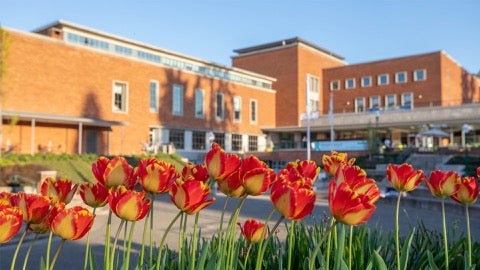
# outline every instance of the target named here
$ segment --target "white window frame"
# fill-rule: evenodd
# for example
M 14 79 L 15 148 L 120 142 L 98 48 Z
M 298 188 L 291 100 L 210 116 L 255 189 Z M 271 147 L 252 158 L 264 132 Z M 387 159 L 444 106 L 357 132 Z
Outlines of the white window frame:
M 376 96 L 370 96 L 369 99 L 369 109 L 375 109 L 375 107 L 373 105 L 373 100 L 375 97 L 378 101 L 378 108 L 376 109 L 380 110 L 381 106 L 381 99 L 379 95 L 374 95 Z
M 330 82 L 330 89 L 331 91 L 335 91 L 340 90 L 340 81 L 338 80 L 334 80 Z
M 349 78 L 345 80 L 345 89 L 349 90 L 350 89 L 354 89 L 356 84 L 355 79 L 356 78 Z M 349 86 L 349 82 L 351 81 L 353 82 L 352 86 Z
M 225 114 L 225 103 L 224 94 L 220 92 L 217 92 L 215 96 L 215 119 L 218 120 L 224 120 Z M 219 108 L 218 101 L 218 97 L 221 97 L 221 104 Z M 219 115 L 219 111 L 220 113 L 222 115 Z
M 406 71 L 402 71 L 400 72 L 396 72 L 395 75 L 395 83 L 399 84 L 404 83 L 406 83 L 408 80 L 408 75 Z M 403 74 L 405 78 L 405 80 L 400 82 L 399 77 L 402 73 Z
M 371 87 L 372 85 L 372 77 L 370 76 L 365 76 L 361 78 L 361 87 Z M 368 80 L 368 84 L 367 85 L 366 80 Z
M 249 116 L 250 122 L 250 124 L 257 124 L 258 122 L 258 101 L 255 99 L 250 99 L 249 104 L 250 112 Z M 254 111 L 252 110 L 252 106 L 254 103 Z M 256 119 L 252 119 L 252 115 L 254 118 Z
M 357 113 L 361 113 L 366 111 L 365 101 L 365 97 L 356 97 L 354 101 L 355 108 L 355 112 Z M 363 106 L 363 110 L 361 111 L 357 108 L 359 108 L 358 100 L 362 100 Z
M 413 78 L 415 82 L 422 81 L 426 81 L 427 77 L 426 69 L 416 69 L 418 70 L 414 70 L 413 74 Z M 420 72 L 423 73 L 423 78 L 418 78 L 418 75 Z
M 234 96 L 232 100 L 233 104 L 233 121 L 236 122 L 241 122 L 242 116 L 242 98 L 239 96 Z M 236 114 L 238 108 L 238 116 L 237 118 Z M 236 103 L 237 102 L 239 103 Z
M 155 80 L 150 80 L 149 85 L 149 97 L 150 99 L 149 104 L 149 108 L 150 112 L 155 113 L 159 111 L 159 82 Z M 155 92 L 154 94 L 154 98 L 152 101 L 152 90 L 156 91 Z M 152 84 L 156 85 L 155 86 L 155 89 L 152 89 Z
M 199 88 L 195 89 L 195 118 L 201 118 L 201 119 L 205 118 L 205 93 L 203 89 L 197 89 Z M 200 95 L 201 99 L 201 107 L 202 108 L 198 108 L 199 103 L 197 103 L 197 99 L 198 99 Z M 201 114 L 198 114 L 199 110 L 200 109 L 201 109 Z
M 402 93 L 401 96 L 401 106 L 404 107 L 405 105 L 405 96 L 408 95 L 410 96 L 410 99 L 411 105 L 409 109 L 413 109 L 414 107 L 414 99 L 413 99 L 414 97 L 412 92 L 408 92 L 406 93 Z
M 381 86 L 384 85 L 388 85 L 389 83 L 389 75 L 387 74 L 381 74 L 377 76 L 377 85 Z M 382 83 L 382 78 L 386 78 L 386 82 L 384 83 Z
M 393 94 L 389 94 L 385 96 L 385 107 L 390 110 L 395 108 L 397 105 L 397 95 Z M 393 97 L 393 105 L 391 106 L 390 107 L 388 99 L 389 97 Z
M 128 84 L 127 82 L 119 81 L 113 81 L 112 88 L 112 110 L 113 112 L 122 113 L 127 113 L 128 111 Z M 118 89 L 117 86 L 121 87 L 121 92 L 120 94 L 122 99 L 121 102 L 121 106 L 124 108 L 119 108 L 115 103 L 115 95 Z
M 183 114 L 184 93 L 184 89 L 183 85 L 179 84 L 173 84 L 172 87 L 172 113 L 173 115 L 182 116 Z M 179 108 L 175 108 L 178 103 Z
M 307 105 L 310 106 L 309 110 L 310 112 L 314 112 L 319 111 L 319 95 L 320 89 L 319 82 L 319 78 L 310 74 L 307 74 Z

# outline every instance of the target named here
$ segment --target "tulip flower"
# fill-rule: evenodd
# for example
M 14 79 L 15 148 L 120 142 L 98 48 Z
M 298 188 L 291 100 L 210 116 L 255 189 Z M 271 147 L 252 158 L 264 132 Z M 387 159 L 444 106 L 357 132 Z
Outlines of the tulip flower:
M 8 242 L 12 238 L 17 234 L 20 229 L 22 225 L 22 214 L 19 208 L 15 207 L 4 207 L 0 206 L 0 244 Z
M 128 189 L 132 189 L 135 184 L 136 184 L 136 180 L 133 167 L 129 165 L 125 158 L 118 156 L 110 160 L 105 157 L 99 157 L 96 163 L 92 164 L 92 171 L 94 175 L 98 182 L 107 188 L 120 186 L 121 185 L 125 186 Z
M 426 183 L 428 188 L 434 197 L 445 198 L 454 195 L 458 190 L 459 185 L 461 178 L 458 173 L 454 171 L 444 172 L 440 170 L 435 171 L 431 172 L 429 179 L 426 179 Z
M 176 205 L 178 209 L 190 215 L 196 213 L 214 202 L 215 198 L 208 199 L 210 192 L 210 188 L 205 182 L 201 181 L 197 181 L 194 177 L 190 175 L 185 179 L 177 181 L 173 184 L 171 189 L 170 194 L 171 201 Z
M 322 162 L 325 170 L 330 176 L 334 176 L 337 169 L 340 164 L 350 165 L 350 166 L 354 164 L 355 160 L 353 157 L 349 161 L 347 153 L 340 153 L 332 150 L 330 155 L 323 155 L 322 158 Z
M 150 200 L 145 198 L 147 193 L 133 190 L 128 190 L 125 186 L 120 186 L 116 189 L 110 189 L 109 192 L 108 200 L 111 210 L 120 218 L 127 221 L 137 221 L 143 219 L 147 214 L 150 208 Z
M 10 206 L 10 198 L 13 194 L 9 192 L 0 192 L 0 208 L 2 208 L 4 206 Z
M 49 197 L 35 194 L 25 194 L 24 192 L 20 192 L 13 195 L 10 198 L 11 205 L 19 208 L 22 213 L 23 217 L 23 221 L 29 224 L 36 224 L 41 223 L 48 214 L 51 208 L 51 201 Z
M 269 188 L 270 184 L 275 177 L 274 171 L 268 167 L 265 163 L 261 161 L 255 156 L 250 156 L 244 160 L 240 167 L 240 177 L 244 187 L 247 194 L 254 196 L 260 195 L 266 192 Z
M 354 190 L 345 182 L 341 182 L 336 188 L 337 184 L 335 181 L 331 181 L 329 185 L 329 207 L 332 214 L 336 221 L 349 225 L 356 226 L 368 221 L 374 212 L 376 207 L 372 201 L 371 197 L 358 193 Z
M 108 201 L 108 189 L 107 189 L 102 185 L 98 183 L 93 183 L 89 182 L 91 183 L 87 183 L 80 185 L 80 195 L 84 203 L 89 206 L 94 208 L 98 207 L 102 207 L 106 205 Z
M 205 161 L 205 165 L 207 169 L 209 175 L 216 181 L 224 181 L 228 177 L 236 170 L 238 169 L 241 163 L 240 157 L 234 154 L 228 154 L 216 143 L 212 143 L 212 149 L 206 154 Z
M 263 229 L 265 228 L 265 224 L 250 218 L 245 221 L 243 227 L 242 227 L 240 223 L 237 223 L 241 230 L 242 235 L 251 243 L 256 243 L 260 241 L 265 237 L 267 230 Z
M 219 190 L 223 193 L 229 197 L 236 198 L 238 198 L 243 197 L 246 192 L 242 179 L 240 177 L 240 172 L 239 170 L 235 172 L 231 175 L 231 176 L 220 182 L 217 182 Z
M 298 160 L 294 162 L 289 162 L 285 168 L 289 171 L 295 171 L 303 177 L 306 177 L 312 179 L 313 183 L 315 181 L 320 171 L 320 167 L 318 167 L 314 161 L 308 160 Z
M 58 202 L 62 202 L 66 204 L 70 203 L 78 187 L 78 184 L 73 184 L 71 180 L 67 179 L 68 178 L 57 179 L 49 177 L 42 182 L 41 187 L 41 193 L 43 196 L 47 196 L 51 198 L 51 203 L 54 204 Z
M 271 193 L 270 197 L 273 204 L 277 211 L 281 213 L 285 218 L 292 220 L 301 220 L 306 216 L 311 213 L 314 207 L 316 196 L 315 192 L 311 188 L 298 185 L 284 182 L 286 183 L 278 183 L 274 186 L 272 186 Z
M 71 208 L 61 208 L 51 219 L 50 227 L 53 233 L 66 240 L 76 240 L 81 238 L 89 231 L 93 224 L 94 218 L 95 216 L 86 209 L 80 206 L 75 206 Z
M 478 197 L 479 193 L 479 189 L 477 181 L 474 177 L 468 176 L 470 177 L 465 177 L 461 178 L 461 180 L 458 185 L 458 191 L 452 195 L 450 197 L 455 201 L 462 204 L 467 205 L 475 203 Z
M 159 161 L 154 158 L 150 158 L 146 159 L 141 159 L 136 169 L 136 173 L 138 176 L 139 181 L 144 190 L 148 192 L 156 194 L 168 192 L 170 188 L 173 183 L 179 176 L 176 170 L 174 165 L 163 161 Z
M 187 179 L 189 175 L 193 176 L 197 181 L 201 181 L 205 182 L 209 179 L 209 175 L 207 169 L 204 165 L 199 164 L 195 164 L 188 162 L 182 169 L 181 175 L 183 179 Z
M 276 179 L 272 179 L 272 187 L 277 183 L 291 183 L 295 182 L 297 186 L 300 185 L 308 188 L 312 188 L 315 181 L 320 171 L 320 168 L 316 166 L 315 162 L 311 161 L 302 161 L 296 160 L 298 161 L 288 163 L 287 166 L 278 173 Z
M 411 191 L 415 189 L 425 180 L 425 176 L 422 170 L 414 170 L 412 165 L 405 163 L 400 165 L 388 164 L 386 173 L 387 179 L 390 183 L 397 191 L 402 192 L 406 192 Z

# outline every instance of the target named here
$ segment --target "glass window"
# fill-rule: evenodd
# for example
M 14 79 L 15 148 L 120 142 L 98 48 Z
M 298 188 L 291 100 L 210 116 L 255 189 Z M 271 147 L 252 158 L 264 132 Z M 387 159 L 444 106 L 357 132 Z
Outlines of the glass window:
M 204 91 L 201 89 L 196 89 L 195 92 L 195 117 L 198 118 L 204 118 L 205 115 L 204 110 Z
M 415 70 L 413 74 L 414 76 L 414 81 L 425 81 L 426 79 L 426 70 L 424 69 L 418 69 L 420 70 Z
M 413 94 L 411 93 L 403 93 L 401 97 L 401 105 L 402 109 L 413 109 Z
M 353 78 L 349 78 L 351 79 L 346 79 L 345 84 L 345 88 L 347 89 L 351 89 L 355 88 L 355 79 Z
M 357 97 L 355 100 L 355 112 L 364 112 L 365 110 L 365 98 L 363 97 Z
M 206 133 L 202 131 L 193 131 L 192 134 L 192 149 L 197 150 L 203 150 L 205 149 L 206 139 Z
M 127 84 L 125 83 L 118 82 L 114 82 L 113 91 L 113 111 L 120 112 L 126 112 L 127 110 Z
M 234 121 L 237 122 L 241 121 L 241 97 L 237 96 L 234 96 L 233 99 L 233 105 Z
M 391 94 L 386 96 L 385 97 L 385 105 L 387 108 L 388 109 L 395 109 L 396 105 L 396 96 L 395 94 Z
M 337 80 L 333 80 L 335 81 L 331 81 L 330 84 L 330 90 L 339 90 L 340 88 L 340 82 Z
M 214 133 L 214 138 L 215 136 L 214 140 L 221 148 L 225 149 L 225 134 L 223 133 Z
M 232 147 L 232 151 L 241 151 L 242 149 L 242 135 L 240 134 L 232 134 L 232 144 L 231 142 Z
M 158 104 L 159 100 L 158 93 L 158 82 L 156 81 L 151 81 L 150 84 L 150 111 L 155 112 L 159 111 L 158 110 Z
M 307 90 L 307 104 L 311 107 L 309 108 L 311 112 L 315 112 L 319 110 L 319 87 L 318 78 L 313 76 L 309 74 L 307 74 L 307 83 L 308 81 Z
M 380 97 L 378 96 L 373 96 L 371 97 L 370 98 L 370 107 L 368 108 L 376 110 L 380 109 Z
M 174 144 L 175 148 L 178 149 L 184 149 L 184 130 L 172 129 L 169 134 L 169 142 Z
M 248 136 L 248 148 L 250 152 L 257 151 L 258 149 L 258 137 L 256 136 Z
M 380 85 L 388 85 L 389 83 L 389 78 L 388 74 L 380 74 L 379 76 L 378 74 L 377 80 L 377 84 Z
M 250 100 L 250 122 L 253 123 L 257 123 L 257 100 L 252 100 L 254 99 Z
M 224 97 L 222 93 L 217 93 L 216 96 L 216 119 L 219 120 L 223 120 L 224 118 Z
M 173 91 L 172 110 L 172 114 L 175 115 L 183 115 L 183 86 L 178 84 L 174 84 L 173 87 Z
M 407 82 L 407 74 L 404 70 L 403 72 L 397 72 L 395 75 L 395 82 L 398 83 L 403 83 Z
M 364 87 L 370 87 L 371 85 L 371 76 L 364 76 L 366 77 L 362 77 L 361 80 L 361 86 Z
M 309 74 L 307 74 L 308 88 L 311 92 L 318 93 L 319 93 L 319 81 L 318 77 L 313 76 Z

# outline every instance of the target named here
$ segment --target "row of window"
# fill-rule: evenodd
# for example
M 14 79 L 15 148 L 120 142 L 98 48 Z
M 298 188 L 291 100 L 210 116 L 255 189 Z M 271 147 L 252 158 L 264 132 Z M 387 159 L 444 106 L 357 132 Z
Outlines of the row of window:
M 422 81 L 426 80 L 426 69 L 418 69 L 413 71 L 412 76 L 414 82 Z M 408 76 L 407 71 L 401 71 L 394 74 L 395 83 L 399 84 L 408 82 Z M 385 73 L 386 74 L 381 74 L 377 75 L 377 86 L 384 86 L 390 84 L 390 75 Z M 364 76 L 360 78 L 360 87 L 364 88 L 373 86 L 373 81 L 372 76 Z M 344 89 L 352 89 L 356 88 L 356 78 L 349 78 L 345 80 L 344 85 Z M 334 80 L 330 82 L 330 90 L 341 90 L 341 85 L 340 80 Z
M 115 53 L 123 56 L 134 57 L 139 59 L 164 65 L 169 67 L 187 70 L 198 74 L 222 79 L 241 83 L 267 89 L 272 89 L 272 84 L 270 83 L 257 80 L 244 76 L 238 74 L 234 74 L 228 71 L 213 67 L 198 65 L 192 63 L 145 51 L 115 44 L 110 44 L 109 42 L 72 33 L 67 33 L 67 37 L 66 41 L 77 44 Z
M 371 111 L 382 110 L 408 109 L 413 109 L 413 93 L 402 93 L 400 96 L 400 103 L 398 103 L 396 94 L 388 94 L 383 97 L 383 104 L 381 96 L 375 95 L 377 96 L 370 96 L 368 99 L 368 108 L 367 106 L 365 97 L 359 97 L 355 98 L 355 112 L 364 112 L 367 110 Z
M 127 103 L 128 97 L 127 84 L 123 82 L 114 82 L 113 89 L 113 112 L 127 112 Z M 172 85 L 172 115 L 182 116 L 184 109 L 184 89 L 183 85 L 177 84 Z M 149 107 L 151 112 L 158 112 L 159 108 L 159 81 L 150 81 L 149 88 Z M 205 98 L 205 94 L 203 89 L 195 89 L 195 118 L 205 118 L 205 108 L 204 104 Z M 224 94 L 220 92 L 217 92 L 215 98 L 215 116 L 217 120 L 224 120 L 225 114 L 225 109 Z M 242 118 L 242 97 L 238 96 L 233 96 L 233 118 L 234 122 L 241 122 Z M 256 99 L 249 99 L 249 121 L 252 125 L 257 123 L 258 103 Z
M 169 142 L 173 143 L 176 149 L 185 149 L 185 130 L 177 129 L 170 129 Z M 191 144 L 193 150 L 205 150 L 206 144 L 207 143 L 206 139 L 207 133 L 204 131 L 192 131 L 192 139 Z M 231 145 L 232 151 L 243 151 L 243 135 L 239 134 L 231 134 Z M 248 137 L 248 151 L 253 152 L 258 150 L 258 136 L 250 135 Z M 225 148 L 225 133 L 214 133 L 214 141 L 218 144 L 223 148 Z

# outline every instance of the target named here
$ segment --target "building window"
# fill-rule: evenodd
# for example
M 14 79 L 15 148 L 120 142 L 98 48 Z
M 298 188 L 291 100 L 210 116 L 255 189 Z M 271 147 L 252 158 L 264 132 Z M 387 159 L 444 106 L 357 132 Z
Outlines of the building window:
M 184 92 L 183 86 L 178 84 L 174 84 L 173 86 L 172 112 L 173 115 L 183 115 L 183 90 Z
M 193 131 L 192 134 L 192 149 L 197 150 L 203 150 L 205 149 L 206 139 L 206 133 L 202 131 Z
M 204 108 L 204 91 L 201 89 L 196 89 L 195 92 L 195 117 L 198 118 L 203 118 L 205 117 Z
M 127 84 L 125 83 L 118 82 L 114 82 L 113 89 L 113 111 L 116 112 L 127 112 Z
M 308 90 L 314 93 L 319 93 L 319 78 L 309 74 L 307 74 L 307 76 Z
M 333 80 L 335 81 L 331 81 L 330 84 L 330 90 L 339 90 L 340 88 L 340 82 L 337 80 Z
M 151 112 L 158 112 L 159 93 L 158 85 L 159 85 L 157 81 L 150 81 L 150 103 L 149 107 Z
M 361 87 L 371 87 L 371 76 L 364 76 L 366 77 L 362 77 L 361 80 Z
M 357 113 L 366 111 L 365 110 L 365 98 L 363 97 L 357 97 L 355 100 L 355 112 Z
M 413 74 L 414 80 L 415 81 L 425 81 L 426 79 L 426 70 L 424 69 L 418 69 L 420 70 L 415 70 Z
M 238 134 L 232 134 L 231 144 L 232 148 L 232 151 L 241 151 L 242 149 L 242 135 Z
M 169 142 L 174 144 L 175 148 L 178 149 L 184 149 L 184 130 L 172 129 L 169 133 Z
M 380 74 L 379 76 L 378 74 L 377 80 L 377 84 L 380 85 L 388 85 L 389 83 L 389 78 L 388 74 Z
M 319 80 L 318 78 L 308 74 L 307 77 L 307 84 L 308 82 L 307 89 L 307 105 L 310 106 L 310 111 L 313 112 L 319 111 Z
M 407 74 L 404 70 L 403 72 L 397 72 L 395 75 L 395 83 L 403 83 L 407 82 Z
M 252 100 L 254 99 L 250 100 L 250 123 L 257 123 L 257 100 Z
M 395 109 L 396 105 L 396 96 L 395 94 L 385 95 L 385 105 L 387 109 L 392 110 L 390 109 Z
M 217 93 L 216 96 L 216 119 L 219 120 L 223 120 L 224 118 L 224 97 L 223 93 Z
M 368 107 L 372 110 L 379 110 L 380 108 L 380 97 L 378 96 L 372 96 L 371 98 L 370 96 L 370 101 L 369 105 L 371 105 Z
M 404 109 L 413 109 L 413 94 L 411 93 L 403 93 L 401 97 L 401 108 Z
M 214 138 L 215 136 L 214 141 L 223 149 L 225 149 L 225 134 L 223 133 L 214 133 Z
M 345 88 L 347 89 L 351 89 L 355 88 L 355 79 L 353 78 L 349 78 L 351 79 L 346 79 L 345 84 Z
M 234 96 L 233 99 L 233 106 L 234 122 L 240 122 L 241 120 L 241 105 L 242 107 L 241 97 L 239 96 Z
M 258 150 L 258 137 L 256 136 L 248 136 L 248 148 L 250 152 L 253 152 Z

